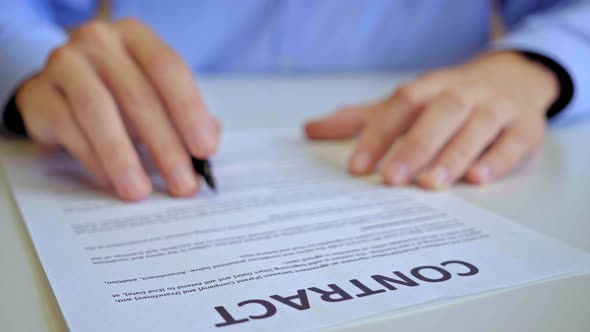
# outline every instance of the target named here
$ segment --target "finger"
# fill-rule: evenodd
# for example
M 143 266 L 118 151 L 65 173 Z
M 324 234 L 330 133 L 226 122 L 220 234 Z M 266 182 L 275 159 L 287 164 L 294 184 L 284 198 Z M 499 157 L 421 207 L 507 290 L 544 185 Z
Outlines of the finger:
M 493 144 L 490 149 L 483 154 L 469 170 L 466 175 L 466 179 L 470 182 L 478 184 L 482 184 L 504 176 L 534 151 L 542 141 L 545 124 L 543 119 L 524 119 L 513 127 L 506 129 Z
M 428 164 L 445 144 L 452 138 L 468 117 L 473 107 L 473 103 L 468 92 L 460 92 L 449 91 L 441 94 L 430 103 L 409 130 L 400 145 L 385 162 L 382 169 L 382 174 L 386 184 L 397 185 L 406 183 L 412 179 L 415 173 Z
M 308 122 L 305 127 L 306 132 L 309 138 L 314 139 L 338 139 L 349 138 L 356 135 L 366 124 L 369 118 L 381 109 L 389 107 L 394 102 L 398 101 L 402 104 L 420 103 L 424 99 L 436 94 L 444 85 L 452 81 L 453 76 L 450 71 L 443 71 L 441 70 L 428 73 L 419 77 L 411 83 L 404 83 L 397 88 L 393 96 L 379 102 L 361 105 L 345 107 L 334 113 L 326 117 Z
M 52 115 L 53 120 L 53 124 L 60 142 L 64 148 L 84 165 L 84 167 L 94 175 L 101 185 L 110 185 L 110 182 L 96 156 L 94 151 L 69 111 L 64 100 L 59 100 L 60 107 L 55 109 Z
M 16 102 L 29 136 L 35 141 L 40 144 L 47 147 L 55 147 L 59 146 L 59 142 L 51 125 L 49 114 L 49 109 L 45 103 L 46 98 L 51 98 L 53 93 L 57 93 L 57 91 L 49 91 L 46 87 L 51 85 L 41 76 L 39 75 L 27 80 L 18 91 L 16 95 Z
M 421 112 L 426 102 L 438 94 L 444 87 L 453 82 L 454 78 L 451 71 L 435 71 L 419 77 L 413 82 L 403 84 L 396 89 L 394 94 L 379 106 L 379 110 L 373 111 L 371 118 L 363 129 L 361 136 L 349 162 L 349 172 L 359 175 L 370 173 L 375 169 L 378 162 L 387 152 L 395 140 L 407 130 Z
M 63 92 L 73 113 L 73 117 L 80 127 L 97 155 L 100 162 L 120 197 L 127 200 L 137 200 L 146 197 L 151 191 L 151 184 L 140 163 L 139 158 L 125 129 L 112 96 L 100 80 L 94 70 L 81 54 L 67 46 L 56 49 L 49 58 L 48 73 Z
M 115 98 L 127 121 L 147 148 L 168 186 L 170 193 L 176 196 L 186 196 L 195 194 L 199 187 L 198 180 L 191 163 L 189 155 L 168 116 L 156 92 L 151 83 L 127 54 L 121 41 L 110 27 L 105 26 L 100 28 L 106 30 L 99 33 L 112 37 L 103 38 L 105 44 L 100 53 L 94 52 L 91 46 L 83 42 L 80 47 L 90 57 L 97 71 Z
M 213 118 L 206 110 L 205 106 L 196 86 L 192 73 L 184 62 L 171 48 L 166 45 L 148 28 L 135 20 L 128 19 L 117 22 L 115 26 L 122 35 L 128 50 L 150 80 L 163 100 L 164 105 L 174 124 L 179 131 L 186 145 L 193 156 L 203 158 L 210 156 L 217 148 L 219 134 Z
M 372 173 L 375 169 L 379 160 L 383 157 L 398 136 L 405 132 L 415 117 L 412 109 L 407 105 L 403 105 L 396 103 L 392 103 L 391 105 L 384 107 L 372 117 L 364 128 L 362 132 L 356 147 L 352 154 L 348 165 L 349 171 L 353 174 L 360 175 Z
M 27 109 L 31 107 L 35 108 L 43 121 L 48 128 L 47 132 L 51 132 L 51 136 L 56 143 L 62 146 L 82 163 L 101 183 L 105 185 L 109 183 L 100 164 L 95 158 L 91 149 L 69 112 L 67 103 L 63 97 L 50 82 L 42 77 L 37 77 L 28 88 L 35 91 L 28 91 L 34 94 L 34 98 L 29 98 L 29 102 L 20 104 Z
M 477 108 L 471 115 L 466 124 L 442 151 L 431 166 L 419 175 L 418 179 L 418 183 L 423 187 L 431 189 L 439 189 L 444 188 L 453 183 L 462 176 L 471 164 L 491 143 L 496 138 L 500 132 L 512 119 L 515 112 L 514 108 L 507 103 L 493 102 L 489 102 L 486 106 Z
M 323 118 L 306 122 L 305 129 L 307 136 L 311 139 L 341 139 L 350 138 L 359 133 L 359 132 L 365 124 L 367 119 L 377 107 L 377 105 L 362 105 L 364 106 L 348 107 L 344 107 L 336 112 Z

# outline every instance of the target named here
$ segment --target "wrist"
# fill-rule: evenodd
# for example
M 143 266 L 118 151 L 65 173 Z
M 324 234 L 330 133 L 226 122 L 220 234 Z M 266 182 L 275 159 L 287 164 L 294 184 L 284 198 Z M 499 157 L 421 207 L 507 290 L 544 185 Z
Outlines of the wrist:
M 552 118 L 561 112 L 569 104 L 573 97 L 574 93 L 574 84 L 571 77 L 564 67 L 552 59 L 541 54 L 523 51 L 519 53 L 530 61 L 535 63 L 543 67 L 553 73 L 554 77 L 557 81 L 557 95 L 547 111 L 546 114 L 548 118 Z
M 534 73 L 531 78 L 534 77 L 535 81 L 535 86 L 539 92 L 539 97 L 545 97 L 539 100 L 544 109 L 548 109 L 558 98 L 560 94 L 560 82 L 555 72 L 540 62 L 530 58 L 521 52 L 514 52 L 521 60 L 524 65 L 529 66 L 531 73 Z
M 484 70 L 484 72 L 499 79 L 496 83 L 508 86 L 512 85 L 512 89 L 517 89 L 517 97 L 525 103 L 542 112 L 549 117 L 557 113 L 566 106 L 572 96 L 563 94 L 563 86 L 562 81 L 556 71 L 542 61 L 538 60 L 538 57 L 545 57 L 525 52 L 513 51 L 494 51 L 478 56 L 472 63 L 488 69 Z M 557 65 L 569 80 L 569 76 L 562 67 Z

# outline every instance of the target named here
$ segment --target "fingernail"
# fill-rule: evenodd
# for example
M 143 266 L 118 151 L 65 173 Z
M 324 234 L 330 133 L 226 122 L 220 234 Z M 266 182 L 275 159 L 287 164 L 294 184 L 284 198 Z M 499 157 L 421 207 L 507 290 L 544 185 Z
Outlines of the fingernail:
M 484 164 L 473 167 L 474 168 L 474 172 L 479 181 L 483 183 L 489 181 L 491 177 L 491 170 L 489 166 Z
M 434 187 L 439 188 L 444 186 L 447 185 L 449 178 L 449 173 L 447 168 L 442 166 L 437 166 L 432 169 L 425 174 L 427 175 L 425 175 Z
M 147 190 L 146 185 L 147 180 L 140 170 L 130 169 L 124 173 L 119 178 L 116 184 L 116 188 L 120 195 L 126 198 L 134 199 L 141 198 Z
M 198 131 L 200 135 L 200 139 L 203 145 L 207 146 L 207 147 L 211 146 L 215 144 L 215 133 L 214 126 L 213 122 L 205 121 L 200 124 Z
M 216 146 L 216 134 L 215 125 L 212 119 L 207 116 L 200 116 L 197 122 L 197 127 L 191 134 L 190 142 L 194 149 L 201 154 L 207 154 L 211 152 Z
M 388 168 L 387 174 L 389 179 L 390 184 L 394 185 L 398 185 L 403 184 L 407 181 L 408 174 L 407 167 L 404 163 L 396 161 L 390 164 Z
M 172 174 L 172 186 L 174 187 L 173 191 L 176 193 L 181 195 L 193 193 L 197 188 L 198 184 L 197 183 L 195 172 L 190 168 L 183 165 L 177 168 Z
M 354 172 L 359 173 L 363 173 L 368 172 L 372 161 L 371 155 L 367 152 L 365 151 L 362 151 L 358 152 L 353 155 L 351 167 Z

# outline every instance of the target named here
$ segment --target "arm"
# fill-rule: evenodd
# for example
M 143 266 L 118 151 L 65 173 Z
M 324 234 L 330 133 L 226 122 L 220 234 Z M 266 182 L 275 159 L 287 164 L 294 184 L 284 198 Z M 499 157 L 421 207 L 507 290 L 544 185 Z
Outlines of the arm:
M 135 139 L 144 143 L 166 182 L 169 192 L 176 196 L 192 196 L 199 190 L 199 181 L 192 166 L 190 157 L 207 158 L 217 147 L 220 128 L 218 122 L 206 110 L 188 65 L 148 27 L 134 19 L 125 19 L 114 22 L 98 20 L 83 22 L 82 17 L 64 17 L 69 25 L 82 24 L 67 34 L 53 22 L 50 2 L 1 0 L 0 9 L 0 99 L 2 109 L 14 95 L 5 114 L 4 119 L 17 119 L 22 125 L 15 128 L 27 132 L 32 139 L 43 146 L 60 147 L 71 153 L 101 182 L 110 187 L 124 200 L 137 200 L 146 197 L 152 190 L 152 184 L 134 147 Z
M 491 45 L 491 50 L 463 64 L 428 73 L 402 85 L 390 96 L 379 102 L 345 108 L 333 115 L 307 124 L 306 130 L 309 137 L 316 139 L 353 137 L 359 133 L 359 141 L 349 161 L 349 171 L 354 174 L 367 174 L 379 169 L 386 184 L 397 185 L 416 183 L 425 188 L 444 188 L 462 179 L 479 184 L 503 177 L 529 156 L 542 143 L 547 115 L 559 122 L 569 122 L 590 113 L 590 0 L 512 0 L 503 2 L 509 32 L 504 38 Z M 394 142 L 400 143 L 387 154 Z
M 29 0 L 25 1 L 0 1 L 0 114 L 4 110 L 9 100 L 15 93 L 18 87 L 28 78 L 42 69 L 51 51 L 65 42 L 67 36 L 64 30 L 52 21 L 52 15 L 48 1 L 38 1 Z
M 517 6 L 518 1 L 505 1 L 502 10 L 509 33 L 504 37 L 494 43 L 493 47 L 497 49 L 508 49 L 524 51 L 534 53 L 547 58 L 563 68 L 570 77 L 561 77 L 563 109 L 555 116 L 555 120 L 560 123 L 571 122 L 581 117 L 590 115 L 590 0 L 567 0 L 565 1 L 550 1 L 550 5 L 531 15 L 522 17 Z M 564 91 L 564 84 L 566 89 L 570 82 L 572 86 L 572 91 Z

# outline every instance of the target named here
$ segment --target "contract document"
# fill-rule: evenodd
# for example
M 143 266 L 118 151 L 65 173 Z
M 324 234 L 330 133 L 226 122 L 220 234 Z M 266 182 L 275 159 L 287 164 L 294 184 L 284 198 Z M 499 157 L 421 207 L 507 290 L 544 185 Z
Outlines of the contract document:
M 527 229 L 447 194 L 426 192 L 411 188 L 391 188 L 381 185 L 378 177 L 354 178 L 347 174 L 344 165 L 352 145 L 337 143 L 310 143 L 294 134 L 236 132 L 225 137 L 220 151 L 212 160 L 219 187 L 218 194 L 203 188 L 197 197 L 180 199 L 169 197 L 163 189 L 163 183 L 155 171 L 151 172 L 157 192 L 141 203 L 124 203 L 94 184 L 76 161 L 63 153 L 43 153 L 33 148 L 6 156 L 2 164 L 41 262 L 70 329 L 76 331 L 302 331 L 324 328 L 418 304 L 514 286 L 567 275 L 589 273 L 590 255 Z

